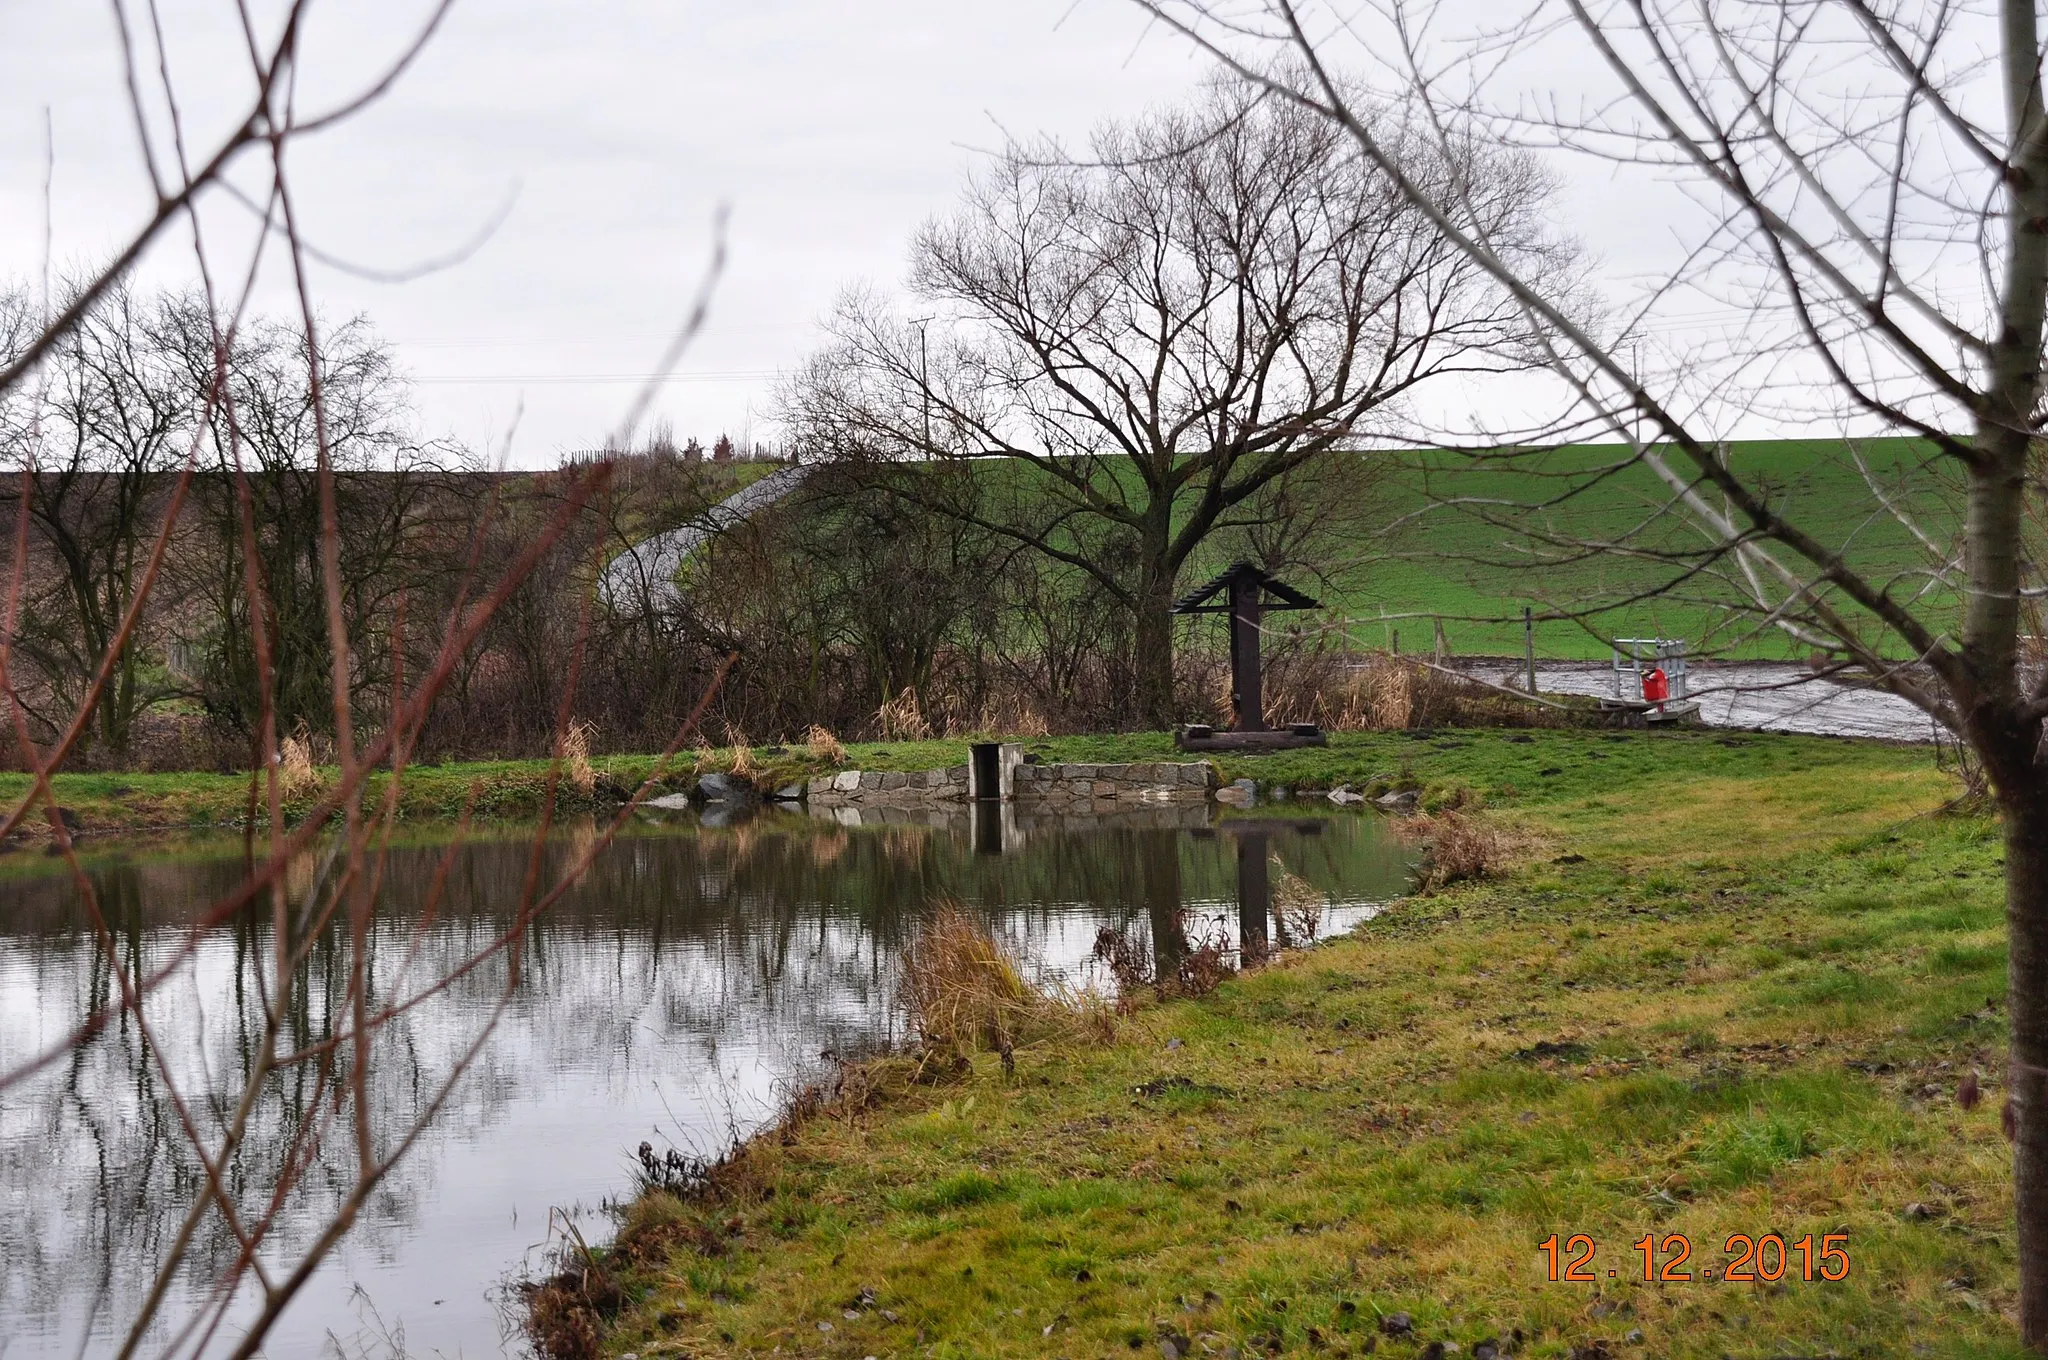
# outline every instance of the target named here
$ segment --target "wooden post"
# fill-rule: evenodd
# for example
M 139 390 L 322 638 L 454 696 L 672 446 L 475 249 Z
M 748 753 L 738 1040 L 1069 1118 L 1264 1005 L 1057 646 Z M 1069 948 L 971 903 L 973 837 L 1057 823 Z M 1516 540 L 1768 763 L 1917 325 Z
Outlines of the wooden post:
M 1524 605 L 1526 676 L 1528 692 L 1533 696 L 1537 690 L 1537 681 L 1535 652 L 1533 638 L 1533 612 L 1532 607 Z
M 1263 613 L 1260 581 L 1241 576 L 1230 583 L 1230 646 L 1233 684 L 1234 730 L 1241 732 L 1264 731 L 1261 667 L 1261 625 Z

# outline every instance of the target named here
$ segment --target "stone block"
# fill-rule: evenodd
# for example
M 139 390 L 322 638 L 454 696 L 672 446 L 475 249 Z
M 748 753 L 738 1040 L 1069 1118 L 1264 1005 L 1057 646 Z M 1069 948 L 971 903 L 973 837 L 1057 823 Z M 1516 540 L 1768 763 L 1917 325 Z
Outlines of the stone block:
M 878 791 L 882 786 L 883 775 L 879 772 L 862 772 L 859 777 L 857 787 L 864 791 Z
M 715 772 L 704 775 L 699 779 L 697 793 L 707 800 L 717 802 L 734 802 L 751 801 L 757 797 L 757 792 L 749 781 L 739 776 Z
M 838 792 L 851 792 L 861 787 L 862 772 L 854 770 L 840 772 L 832 777 L 831 787 Z

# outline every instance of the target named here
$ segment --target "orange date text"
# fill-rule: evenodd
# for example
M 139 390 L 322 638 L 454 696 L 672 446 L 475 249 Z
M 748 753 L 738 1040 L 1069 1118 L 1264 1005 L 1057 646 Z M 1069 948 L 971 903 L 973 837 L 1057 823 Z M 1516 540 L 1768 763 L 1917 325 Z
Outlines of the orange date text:
M 1697 1279 L 1742 1283 L 1773 1283 L 1786 1280 L 1837 1282 L 1849 1276 L 1852 1267 L 1846 1234 L 1805 1235 L 1791 1239 L 1776 1233 L 1729 1235 L 1722 1247 L 1726 1262 L 1718 1268 L 1697 1258 L 1693 1242 L 1686 1235 L 1673 1233 L 1660 1238 L 1652 1232 L 1633 1244 L 1633 1250 L 1619 1255 L 1620 1265 L 1601 1260 L 1598 1244 L 1587 1234 L 1552 1235 L 1538 1244 L 1551 1282 L 1594 1283 L 1626 1277 L 1654 1283 L 1683 1283 Z

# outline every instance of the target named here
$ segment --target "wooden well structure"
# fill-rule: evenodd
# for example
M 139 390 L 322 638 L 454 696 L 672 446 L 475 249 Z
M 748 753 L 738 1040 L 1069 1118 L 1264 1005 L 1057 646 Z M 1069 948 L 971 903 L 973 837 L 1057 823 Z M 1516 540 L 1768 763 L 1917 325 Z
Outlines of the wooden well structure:
M 1177 615 L 1219 613 L 1228 615 L 1232 684 L 1233 724 L 1221 733 L 1206 725 L 1183 725 L 1176 734 L 1176 745 L 1190 751 L 1261 751 L 1327 744 L 1324 734 L 1314 724 L 1297 724 L 1278 730 L 1266 726 L 1263 702 L 1262 655 L 1263 618 L 1267 613 L 1313 609 L 1320 604 L 1249 561 L 1239 561 L 1208 583 L 1178 600 L 1171 609 Z

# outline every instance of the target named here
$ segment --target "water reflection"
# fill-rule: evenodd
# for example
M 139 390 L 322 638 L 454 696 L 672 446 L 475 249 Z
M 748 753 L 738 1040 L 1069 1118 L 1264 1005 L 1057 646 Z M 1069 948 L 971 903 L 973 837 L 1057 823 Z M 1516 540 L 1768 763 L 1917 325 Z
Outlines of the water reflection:
M 643 1138 L 706 1150 L 767 1114 L 778 1087 L 824 1052 L 855 1053 L 898 1038 L 892 1003 L 896 954 L 922 914 L 943 899 L 985 912 L 1044 970 L 1078 975 L 1102 925 L 1143 935 L 1166 973 L 1186 946 L 1176 927 L 1183 913 L 1218 921 L 1254 953 L 1267 947 L 1274 865 L 1330 897 L 1326 929 L 1341 930 L 1405 886 L 1405 852 L 1370 816 L 1261 817 L 1211 824 L 1206 809 L 1154 808 L 1110 819 L 1035 820 L 1004 807 L 969 816 L 761 817 L 725 826 L 647 821 L 596 859 L 589 876 L 524 934 L 513 1004 L 450 1104 L 271 1340 L 270 1355 L 313 1354 L 364 1333 L 367 1299 L 413 1354 L 499 1354 L 497 1319 L 485 1292 L 542 1239 L 551 1207 L 592 1207 L 627 1184 L 625 1153 Z M 129 1019 L 0 1098 L 0 1352 L 8 1359 L 110 1352 L 203 1178 L 141 1033 Z M 53 1043 L 120 988 L 56 863 L 18 854 L 0 860 L 0 1071 Z M 528 869 L 528 841 L 480 839 L 452 857 L 446 901 L 430 921 L 420 911 L 447 847 L 425 838 L 394 853 L 371 957 L 380 996 L 400 995 L 447 971 L 509 927 Z M 234 1091 L 260 1037 L 260 991 L 272 948 L 267 913 L 210 929 L 150 1009 L 151 1037 L 187 1091 Z M 199 844 L 99 856 L 91 865 L 123 971 L 146 973 L 184 943 L 201 909 L 239 880 L 238 846 Z M 456 981 L 383 1032 L 373 1071 L 373 1107 L 394 1129 L 411 1121 L 499 1002 L 506 982 L 502 957 Z M 236 1196 L 260 1201 L 301 1132 L 324 1114 L 317 1072 L 306 1066 L 274 1081 L 229 1175 Z M 315 948 L 305 962 L 292 1042 L 315 1044 L 336 1026 L 327 1002 L 345 995 L 339 951 Z M 346 1179 L 326 1190 L 316 1161 L 306 1203 L 282 1226 L 285 1240 L 316 1228 Z M 213 1226 L 182 1286 L 201 1290 L 233 1252 L 234 1240 Z M 590 843 L 590 827 L 565 831 L 544 852 L 557 869 Z M 293 889 L 304 893 L 323 869 L 316 854 L 293 866 Z M 230 1112 L 198 1106 L 190 1117 L 215 1128 Z

